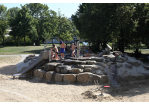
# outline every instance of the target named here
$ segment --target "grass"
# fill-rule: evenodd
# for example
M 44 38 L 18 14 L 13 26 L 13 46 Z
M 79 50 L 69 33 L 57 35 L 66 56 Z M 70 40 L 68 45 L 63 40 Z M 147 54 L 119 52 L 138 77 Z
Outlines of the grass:
M 149 54 L 149 50 L 143 49 L 141 49 L 141 53 L 144 54 Z M 124 52 L 129 53 L 134 53 L 134 50 L 130 49 L 132 50 L 125 49 Z M 140 51 L 140 50 L 139 49 L 139 51 Z
M 44 45 L 44 44 L 41 44 L 41 46 L 24 46 L 26 47 L 22 46 L 16 47 L 17 46 L 12 46 L 0 47 L 0 55 L 10 55 L 25 54 L 40 54 L 41 51 L 43 51 Z M 144 54 L 149 54 L 149 50 L 141 49 L 141 53 Z M 127 53 L 131 53 L 135 51 L 132 49 L 131 50 L 125 49 L 126 54 Z M 52 48 L 52 44 L 46 44 L 47 45 L 46 48 L 48 50 Z M 80 44 L 80 46 L 82 49 L 83 50 L 84 49 L 88 49 L 86 47 L 82 47 Z M 60 47 L 60 45 L 58 44 L 54 44 L 58 47 Z M 70 44 L 67 45 L 70 46 Z
M 22 46 L 17 47 L 11 46 L 12 47 L 8 46 L 6 47 L 0 47 L 0 55 L 11 55 L 26 54 L 40 54 L 41 50 L 42 52 L 44 47 L 42 46 L 24 46 L 26 47 Z M 47 50 L 51 48 L 52 47 L 48 46 L 46 48 Z

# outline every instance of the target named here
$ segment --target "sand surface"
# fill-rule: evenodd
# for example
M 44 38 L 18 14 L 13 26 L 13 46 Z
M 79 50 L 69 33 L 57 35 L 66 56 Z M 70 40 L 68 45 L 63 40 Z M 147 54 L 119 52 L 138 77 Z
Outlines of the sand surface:
M 104 92 L 109 95 L 104 97 L 102 96 L 95 96 L 91 94 L 88 94 L 87 91 L 94 89 L 95 89 L 95 85 L 94 84 L 90 85 L 86 84 L 65 84 L 63 83 L 49 84 L 42 82 L 40 82 L 36 79 L 17 79 L 13 80 L 12 78 L 12 74 L 17 73 L 17 69 L 16 64 L 4 63 L 6 64 L 0 64 L 0 102 L 35 102 L 33 101 L 40 102 L 149 102 L 149 80 L 146 80 L 139 83 L 123 84 L 122 83 L 122 88 L 118 89 L 112 89 L 110 88 Z M 100 86 L 106 85 L 108 84 L 100 84 Z M 100 92 L 96 92 L 96 94 L 100 94 Z

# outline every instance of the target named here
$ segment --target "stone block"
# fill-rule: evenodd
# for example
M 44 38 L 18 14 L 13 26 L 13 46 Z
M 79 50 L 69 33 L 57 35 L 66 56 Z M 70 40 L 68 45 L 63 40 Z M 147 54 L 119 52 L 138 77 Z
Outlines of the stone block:
M 67 83 L 74 83 L 76 80 L 76 75 L 74 74 L 64 74 L 63 77 L 64 82 Z
M 132 69 L 132 65 L 127 63 L 125 65 L 127 68 Z
M 106 75 L 102 75 L 101 78 L 101 82 L 106 83 L 108 82 L 108 76 Z
M 90 68 L 84 68 L 84 72 L 91 72 L 93 70 Z
M 44 76 L 45 74 L 47 72 L 42 69 L 38 69 L 38 78 L 43 79 L 44 79 Z
M 91 65 L 96 63 L 96 61 L 93 61 L 89 60 L 91 61 L 87 60 L 86 63 L 87 64 Z
M 103 58 L 91 58 L 91 60 L 93 60 L 97 62 L 103 62 Z
M 104 75 L 102 71 L 100 70 L 96 70 L 96 74 L 100 75 Z
M 137 67 L 140 66 L 140 63 L 136 61 L 128 61 L 126 62 L 132 65 Z
M 99 84 L 101 77 L 101 76 L 95 74 L 91 74 L 89 77 L 89 81 L 87 82 L 92 83 L 94 83 L 94 79 L 96 82 L 97 80 Z
M 38 69 L 37 69 L 35 70 L 34 71 L 34 77 L 38 77 Z
M 55 81 L 58 82 L 62 82 L 63 80 L 63 74 L 56 73 L 55 76 Z
M 55 72 L 56 71 L 49 71 L 45 73 L 45 80 L 49 82 L 51 81 L 53 76 L 54 76 Z
M 142 74 L 138 74 L 133 77 L 137 80 L 144 80 L 145 78 L 146 77 Z
M 24 63 L 28 62 L 27 58 L 26 60 L 25 58 Z
M 72 73 L 77 74 L 83 72 L 83 69 L 77 68 L 72 68 Z
M 87 83 L 89 79 L 89 78 L 92 73 L 86 73 L 88 72 L 84 73 L 79 73 L 77 76 L 77 81 L 81 83 Z
M 31 55 L 28 56 L 30 57 L 35 57 L 35 54 Z
M 122 66 L 122 63 L 116 63 L 116 67 L 119 68 Z
M 63 65 L 59 63 L 46 63 L 44 67 L 45 70 L 48 71 L 56 71 L 56 67 L 59 65 Z
M 64 74 L 68 73 L 69 70 L 71 70 L 71 66 L 64 65 L 56 67 L 56 72 Z
M 84 68 L 91 68 L 95 65 L 84 65 Z

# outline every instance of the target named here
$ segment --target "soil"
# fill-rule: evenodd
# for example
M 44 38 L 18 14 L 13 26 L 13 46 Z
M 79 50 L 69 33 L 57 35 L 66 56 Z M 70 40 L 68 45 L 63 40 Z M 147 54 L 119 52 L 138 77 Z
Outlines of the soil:
M 122 87 L 118 89 L 114 88 L 108 88 L 103 94 L 106 96 L 97 96 L 91 93 L 89 95 L 87 91 L 91 91 L 91 90 L 96 88 L 94 84 L 76 84 L 52 83 L 48 84 L 48 83 L 41 82 L 37 79 L 33 78 L 34 79 L 12 79 L 12 74 L 17 73 L 17 69 L 16 64 L 11 64 L 9 59 L 7 62 L 6 60 L 4 65 L 0 63 L 0 102 L 30 102 L 34 101 L 39 102 L 148 102 L 149 100 L 149 80 L 145 80 L 135 83 L 137 82 L 125 83 L 121 83 Z M 101 84 L 100 82 L 99 86 L 101 87 L 109 84 Z M 100 94 L 99 90 L 96 94 Z M 149 66 L 149 63 L 145 63 L 148 64 Z M 108 94 L 107 96 L 105 95 Z

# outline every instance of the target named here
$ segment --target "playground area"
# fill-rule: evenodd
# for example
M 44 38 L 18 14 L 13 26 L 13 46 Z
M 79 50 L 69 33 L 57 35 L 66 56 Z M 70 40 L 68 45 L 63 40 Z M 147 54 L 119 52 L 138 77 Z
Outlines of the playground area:
M 120 52 L 116 51 L 115 53 L 119 53 L 120 57 L 116 58 L 109 50 L 102 50 L 104 51 L 99 53 L 98 57 L 94 57 L 92 53 L 90 57 L 81 57 L 77 51 L 77 58 L 72 58 L 70 53 L 63 59 L 59 60 L 55 59 L 51 60 L 50 51 L 43 51 L 39 54 L 33 55 L 28 54 L 24 55 L 16 55 L 0 56 L 0 102 L 148 102 L 149 94 L 149 88 L 148 90 L 149 82 L 149 62 L 143 62 Z M 103 95 L 100 94 L 105 85 L 109 87 L 103 91 Z
M 129 84 L 124 84 L 124 86 L 122 86 L 123 91 L 117 90 L 111 92 L 109 96 L 104 98 L 100 97 L 95 97 L 91 95 L 86 94 L 86 92 L 95 88 L 95 84 L 91 85 L 73 84 L 48 84 L 41 82 L 40 82 L 35 79 L 18 80 L 18 79 L 13 80 L 11 79 L 13 74 L 17 72 L 17 69 L 16 64 L 12 64 L 10 61 L 6 61 L 8 62 L 4 64 L 0 64 L 0 95 L 0 102 L 31 102 L 35 101 L 42 102 L 148 102 L 149 94 L 149 81 L 147 80 L 141 81 L 143 82 L 137 83 L 133 82 Z M 103 84 L 100 84 L 100 86 L 103 86 Z M 16 60 L 15 57 L 14 60 Z

